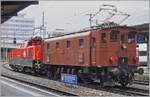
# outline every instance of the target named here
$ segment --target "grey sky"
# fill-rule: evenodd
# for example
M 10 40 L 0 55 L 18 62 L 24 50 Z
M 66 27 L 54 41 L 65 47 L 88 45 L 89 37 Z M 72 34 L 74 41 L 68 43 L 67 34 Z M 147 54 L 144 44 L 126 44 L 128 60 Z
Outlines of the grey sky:
M 45 14 L 45 23 L 48 31 L 53 31 L 58 28 L 65 29 L 65 31 L 76 31 L 85 27 L 89 26 L 88 16 L 84 14 L 86 14 L 96 12 L 99 8 L 100 5 L 105 4 L 109 4 L 114 5 L 119 9 L 117 10 L 125 12 L 131 15 L 127 20 L 123 22 L 123 24 L 132 25 L 140 24 L 149 22 L 149 1 L 41 1 L 40 0 L 39 5 L 32 5 L 28 7 L 19 13 L 25 13 L 25 17 L 35 18 L 35 26 L 38 26 L 42 24 L 42 13 L 44 10 Z M 116 21 L 120 18 L 116 18 L 115 21 Z

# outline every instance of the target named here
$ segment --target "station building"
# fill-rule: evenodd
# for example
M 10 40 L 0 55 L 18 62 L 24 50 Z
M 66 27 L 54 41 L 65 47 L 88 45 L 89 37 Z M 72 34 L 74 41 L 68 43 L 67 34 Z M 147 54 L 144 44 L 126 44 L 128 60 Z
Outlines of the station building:
M 147 69 L 149 69 L 148 61 L 148 57 L 149 49 L 148 51 L 149 44 L 148 46 L 149 36 L 149 23 L 147 23 L 138 25 L 131 26 L 135 28 L 139 31 L 137 34 L 138 35 L 140 35 L 144 37 L 144 41 L 143 41 L 140 43 L 137 42 L 137 46 L 139 58 L 139 65 L 146 68 Z
M 1 53 L 2 51 L 1 56 L 2 60 L 5 60 L 7 57 L 7 51 L 8 53 L 11 49 L 15 48 L 19 48 L 25 40 L 27 40 L 32 37 L 34 29 L 34 20 L 31 18 L 26 18 L 22 15 L 18 15 L 20 16 L 15 16 L 8 20 L 2 24 L 1 25 L 1 33 L 0 37 L 1 41 L 0 40 L 1 44 L 0 42 L 1 46 L 0 44 L 1 48 Z

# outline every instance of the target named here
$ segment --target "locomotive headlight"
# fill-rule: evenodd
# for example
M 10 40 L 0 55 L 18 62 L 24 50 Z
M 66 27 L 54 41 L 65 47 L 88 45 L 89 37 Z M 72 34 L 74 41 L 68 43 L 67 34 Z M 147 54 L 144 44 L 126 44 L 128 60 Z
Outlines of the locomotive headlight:
M 117 61 L 117 57 L 115 56 L 110 56 L 109 61 L 111 63 L 116 63 Z

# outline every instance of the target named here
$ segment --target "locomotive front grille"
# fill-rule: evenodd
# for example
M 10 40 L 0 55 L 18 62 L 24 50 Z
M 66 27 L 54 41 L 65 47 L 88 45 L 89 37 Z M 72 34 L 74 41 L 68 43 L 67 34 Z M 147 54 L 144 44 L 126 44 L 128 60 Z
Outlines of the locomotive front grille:
M 128 67 L 128 58 L 126 57 L 119 57 L 118 64 L 119 66 L 125 68 L 123 67 Z

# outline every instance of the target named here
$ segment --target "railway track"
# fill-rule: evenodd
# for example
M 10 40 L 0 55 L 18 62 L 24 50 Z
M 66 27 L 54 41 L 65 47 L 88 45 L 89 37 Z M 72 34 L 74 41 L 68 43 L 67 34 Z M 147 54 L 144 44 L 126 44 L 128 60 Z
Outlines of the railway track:
M 127 94 L 127 96 L 149 96 L 149 90 L 145 89 L 136 88 L 132 87 L 127 87 L 123 88 L 118 86 L 117 87 L 116 91 L 117 89 L 119 92 Z
M 15 78 L 10 77 L 3 75 L 1 76 L 12 79 L 18 81 L 22 83 L 28 84 L 28 85 L 36 87 L 50 92 L 55 93 L 61 96 L 78 96 L 64 91 L 61 91 L 49 88 L 39 85 L 32 83 L 27 82 L 22 80 L 19 80 Z
M 135 80 L 134 81 L 135 84 L 145 85 L 149 85 L 149 81 L 145 81 Z
M 123 95 L 128 96 L 149 96 L 149 90 L 137 88 L 131 87 L 127 87 L 123 88 L 119 86 L 111 87 L 102 87 L 98 84 L 100 83 L 89 84 L 85 84 L 87 85 L 80 83 L 82 84 L 78 84 L 81 86 L 90 88 L 98 90 L 106 91 L 112 93 Z M 52 89 L 43 87 L 41 86 L 36 85 L 37 87 L 44 88 L 44 89 L 52 91 L 63 95 L 71 96 L 75 96 L 75 95 L 68 93 Z M 7 67 L 8 66 L 3 65 L 3 66 L 5 69 L 13 71 L 12 69 Z M 29 83 L 27 84 L 33 85 L 35 84 Z M 44 76 L 43 78 L 45 78 Z M 25 81 L 24 83 L 26 83 Z
M 61 96 L 78 96 L 64 91 L 54 90 L 56 89 L 49 88 L 36 84 L 28 82 L 21 80 L 11 77 L 1 74 L 1 76 L 5 76 L 4 77 L 12 79 L 20 82 L 23 83 L 33 86 L 38 88 L 43 89 L 47 91 L 49 91 L 60 95 Z M 8 70 L 14 71 L 12 69 L 5 66 L 6 65 L 8 64 L 4 64 L 3 66 L 2 64 L 3 68 L 4 68 Z
M 128 87 L 122 88 L 121 86 L 109 87 L 102 87 L 97 83 L 93 84 L 95 85 L 91 84 L 87 85 L 80 84 L 83 86 L 95 89 L 100 90 L 101 90 L 113 93 L 127 96 L 149 96 L 149 90 L 145 89 L 136 88 L 132 87 Z
M 74 87 L 67 86 L 63 83 L 58 81 L 52 80 L 49 79 L 43 76 L 35 76 L 29 75 L 26 73 L 18 73 L 20 72 L 12 73 L 16 71 L 13 71 L 11 68 L 10 69 L 6 63 L 6 66 L 4 65 L 1 66 L 6 70 L 4 74 L 4 72 L 0 74 L 2 75 L 2 76 L 10 78 L 16 80 L 23 82 L 28 84 L 33 85 L 37 87 L 39 87 L 43 89 L 45 89 L 49 91 L 56 92 L 56 93 L 61 95 L 64 96 L 89 96 L 87 95 L 91 96 L 89 95 L 93 96 L 95 95 L 96 96 L 110 96 L 111 94 L 105 91 L 94 90 L 94 89 L 89 88 L 80 86 Z M 11 71 L 11 75 L 10 73 L 8 74 L 5 73 Z M 15 74 L 15 78 L 14 76 Z M 26 77 L 27 75 L 27 79 Z M 23 76 L 25 77 L 22 77 Z M 19 80 L 18 79 L 19 77 Z M 38 85 L 39 84 L 41 85 Z

